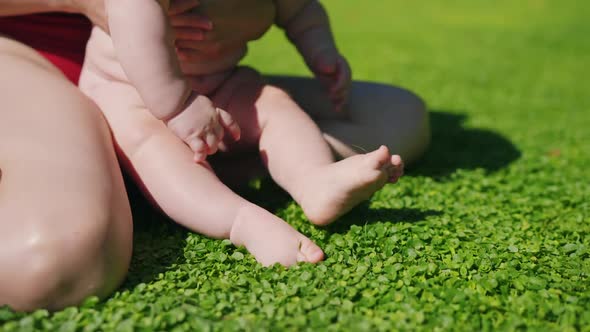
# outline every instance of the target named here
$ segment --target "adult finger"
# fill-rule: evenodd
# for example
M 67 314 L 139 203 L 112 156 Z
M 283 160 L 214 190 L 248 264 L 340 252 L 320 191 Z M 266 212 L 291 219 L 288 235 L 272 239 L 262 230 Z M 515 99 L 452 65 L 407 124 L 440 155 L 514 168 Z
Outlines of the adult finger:
M 184 61 L 201 61 L 204 59 L 212 59 L 213 57 L 209 55 L 205 52 L 199 49 L 199 50 L 194 49 L 180 48 L 177 47 L 176 52 L 180 59 Z
M 220 121 L 224 128 L 229 131 L 230 134 L 234 140 L 238 141 L 240 138 L 241 134 L 241 130 L 238 124 L 231 115 L 227 112 L 221 109 L 217 108 L 217 113 L 218 111 Z
M 206 30 L 210 30 L 213 28 L 213 24 L 211 20 L 206 16 L 195 13 L 184 13 L 179 15 L 173 16 L 170 19 L 170 23 L 173 28 L 181 27 L 185 27 L 198 28 Z
M 179 39 L 175 41 L 175 46 L 178 48 L 188 50 L 193 50 L 200 51 L 213 48 L 214 44 L 211 42 L 209 42 L 210 35 L 206 32 L 203 32 L 203 39 L 198 41 L 192 40 L 188 38 L 184 39 Z
M 176 0 L 170 2 L 170 6 L 168 10 L 168 14 L 171 15 L 177 15 L 185 12 L 198 6 L 199 6 L 200 2 L 199 0 Z
M 175 46 L 179 48 L 191 48 L 195 45 L 194 41 L 200 41 L 205 40 L 206 35 L 206 31 L 202 29 L 198 29 L 190 28 L 179 27 L 174 29 L 174 34 L 176 39 Z

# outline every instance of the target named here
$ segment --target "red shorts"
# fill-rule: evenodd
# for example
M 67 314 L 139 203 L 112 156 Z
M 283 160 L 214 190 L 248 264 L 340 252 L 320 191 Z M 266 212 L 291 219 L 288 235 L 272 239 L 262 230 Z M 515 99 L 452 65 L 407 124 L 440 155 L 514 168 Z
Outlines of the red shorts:
M 70 81 L 77 84 L 83 62 L 86 43 L 90 35 L 91 24 L 84 16 L 69 14 L 55 14 L 45 14 L 29 15 L 9 17 L 0 17 L 0 33 L 8 36 L 26 44 L 35 49 L 63 72 Z

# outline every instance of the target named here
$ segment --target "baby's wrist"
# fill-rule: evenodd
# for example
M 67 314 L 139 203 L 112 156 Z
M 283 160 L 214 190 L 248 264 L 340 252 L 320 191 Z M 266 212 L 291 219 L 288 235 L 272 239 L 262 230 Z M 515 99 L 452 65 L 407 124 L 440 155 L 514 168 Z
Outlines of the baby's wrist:
M 165 102 L 161 102 L 159 105 L 152 107 L 153 111 L 152 112 L 156 118 L 162 121 L 167 124 L 170 121 L 178 116 L 187 109 L 191 102 L 197 97 L 192 95 L 195 93 L 188 87 L 181 89 L 172 89 L 174 92 L 167 93 L 162 95 L 172 96 L 176 95 L 176 97 L 164 98 Z

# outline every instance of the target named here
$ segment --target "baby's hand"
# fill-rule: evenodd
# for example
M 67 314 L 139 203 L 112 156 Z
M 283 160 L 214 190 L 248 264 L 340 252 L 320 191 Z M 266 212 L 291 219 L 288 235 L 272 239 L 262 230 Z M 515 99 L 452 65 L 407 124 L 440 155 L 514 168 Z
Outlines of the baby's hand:
M 327 90 L 330 98 L 336 111 L 340 113 L 348 100 L 348 96 L 350 91 L 352 76 L 350 67 L 347 61 L 343 56 L 336 52 L 331 51 L 327 51 L 316 55 L 311 66 L 313 72 Z
M 188 102 L 188 106 L 179 114 L 166 123 L 170 129 L 189 146 L 194 153 L 194 158 L 195 162 L 201 162 L 205 160 L 207 156 L 216 153 L 221 144 L 226 130 L 227 130 L 235 141 L 239 140 L 240 136 L 240 128 L 231 115 L 225 111 L 214 107 L 210 99 L 202 95 L 196 95 Z

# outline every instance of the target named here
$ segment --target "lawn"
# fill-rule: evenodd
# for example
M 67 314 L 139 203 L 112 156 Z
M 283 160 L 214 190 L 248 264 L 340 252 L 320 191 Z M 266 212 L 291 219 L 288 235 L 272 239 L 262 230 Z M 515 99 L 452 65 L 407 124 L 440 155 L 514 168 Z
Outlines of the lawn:
M 261 268 L 245 250 L 233 247 L 228 241 L 216 241 L 185 231 L 149 209 L 147 203 L 135 198 L 135 250 L 129 277 L 119 291 L 103 302 L 91 297 L 82 305 L 51 314 L 42 310 L 29 314 L 16 314 L 0 308 L 0 331 L 73 331 L 316 330 L 497 330 L 590 331 L 590 82 L 590 3 L 572 0 L 472 1 L 325 0 L 339 44 L 353 66 L 355 78 L 407 87 L 422 96 L 431 110 L 433 142 L 426 156 L 397 185 L 389 185 L 329 229 L 312 228 L 296 205 L 273 184 L 265 180 L 256 183 L 243 194 L 281 216 L 324 248 L 328 258 L 318 265 Z M 275 30 L 254 45 L 246 62 L 267 73 L 308 74 L 303 64 L 280 32 Z

